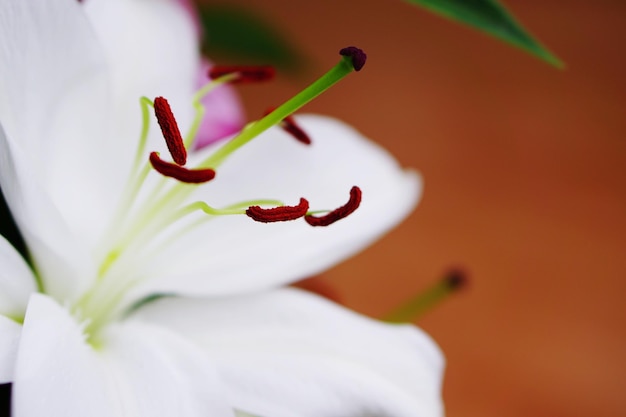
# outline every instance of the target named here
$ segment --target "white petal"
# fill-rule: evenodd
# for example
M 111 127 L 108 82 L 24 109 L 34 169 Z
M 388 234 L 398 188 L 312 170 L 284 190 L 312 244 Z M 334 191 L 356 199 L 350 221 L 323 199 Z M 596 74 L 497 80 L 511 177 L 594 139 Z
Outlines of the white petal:
M 52 155 L 56 155 L 57 141 L 63 141 L 55 131 L 61 127 L 55 123 L 60 111 L 58 107 L 64 106 L 68 96 L 93 84 L 98 85 L 103 68 L 103 57 L 87 21 L 84 17 L 79 3 L 62 0 L 34 0 L 26 2 L 15 0 L 7 0 L 0 3 L 0 92 L 0 118 L 5 129 L 10 136 L 19 138 L 19 145 L 38 162 L 44 164 L 41 170 L 46 170 Z M 78 125 L 90 102 L 83 101 L 84 108 L 74 116 Z M 51 135 L 55 140 L 50 143 Z
M 199 66 L 199 48 L 190 16 L 175 0 L 92 0 L 84 4 L 84 9 L 106 51 L 107 61 L 113 75 L 115 94 L 129 94 L 133 97 L 175 94 L 182 90 L 188 93 L 195 85 L 196 70 Z M 162 87 L 167 91 L 159 91 Z
M 36 261 L 42 271 L 54 273 L 64 269 L 57 279 L 73 279 L 67 265 L 49 271 L 47 263 L 68 264 L 72 256 L 82 255 L 76 242 L 70 242 L 74 236 L 86 237 L 102 225 L 103 211 L 111 194 L 96 193 L 92 191 L 105 189 L 108 181 L 101 168 L 107 164 L 109 144 L 102 139 L 105 132 L 106 84 L 102 54 L 78 2 L 62 0 L 40 0 L 24 1 L 8 0 L 0 3 L 0 112 L 2 160 L 0 183 L 8 203 Z M 65 243 L 54 243 L 63 235 Z
M 0 147 L 3 151 L 0 155 L 0 181 L 3 193 L 24 238 L 28 245 L 29 252 L 33 257 L 39 271 L 46 291 L 61 300 L 69 301 L 77 297 L 95 275 L 93 266 L 90 262 L 90 254 L 84 245 L 79 244 L 80 240 L 74 235 L 59 211 L 35 176 L 31 175 L 28 159 L 23 150 L 8 138 L 0 123 Z
M 21 256 L 4 237 L 0 236 L 0 315 L 3 315 L 15 318 L 22 318 L 24 314 L 28 300 L 31 294 L 36 291 L 36 282 L 31 270 Z
M 203 347 L 218 364 L 221 376 L 229 387 L 229 399 L 239 409 L 253 414 L 277 417 L 343 417 L 366 416 L 404 417 L 442 416 L 441 389 L 443 358 L 438 348 L 429 337 L 413 326 L 386 325 L 360 316 L 314 295 L 294 289 L 282 289 L 260 294 L 212 300 L 202 299 L 166 298 L 147 305 L 137 312 L 138 319 L 153 321 L 178 332 Z
M 184 134 L 184 129 L 191 121 L 191 98 L 196 86 L 197 71 L 200 67 L 199 46 L 191 16 L 176 0 L 91 0 L 84 3 L 84 9 L 104 47 L 113 82 L 115 134 L 113 138 L 119 146 L 117 161 L 130 161 L 134 154 L 142 121 L 138 100 L 142 95 L 153 99 L 158 96 L 165 96 L 171 104 L 178 123 Z M 154 121 L 151 130 L 153 142 L 159 148 L 150 150 L 159 150 L 164 147 L 164 141 Z
M 386 151 L 348 126 L 338 121 L 320 116 L 302 116 L 297 119 L 312 138 L 313 144 L 306 147 L 278 129 L 272 130 L 240 150 L 218 170 L 216 179 L 200 188 L 196 197 L 215 207 L 223 207 L 240 201 L 262 198 L 278 198 L 289 204 L 297 204 L 301 196 L 307 198 L 313 209 L 333 209 L 347 202 L 350 188 L 354 185 L 361 187 L 363 194 L 362 206 L 349 217 L 327 227 L 311 227 L 302 220 L 268 224 L 256 223 L 246 216 L 223 216 L 210 221 L 173 245 L 162 255 L 149 260 L 151 268 L 145 275 L 155 278 L 147 281 L 145 291 L 176 292 L 190 294 L 223 294 L 269 287 L 286 283 L 321 272 L 363 249 L 406 217 L 416 204 L 421 194 L 421 179 L 414 171 L 403 170 Z
M 138 101 L 140 95 L 170 94 L 174 102 L 187 102 L 194 85 L 197 64 L 196 43 L 188 17 L 180 7 L 167 1 L 101 1 L 35 0 L 26 2 L 10 0 L 0 3 L 0 121 L 4 132 L 0 132 L 0 146 L 3 150 L 0 171 L 0 184 L 41 274 L 47 291 L 60 300 L 74 300 L 94 278 L 96 267 L 93 263 L 94 247 L 105 229 L 128 176 L 131 160 L 134 155 L 141 120 Z M 94 22 L 95 32 L 84 12 L 103 12 Z M 190 118 L 187 103 L 177 115 L 183 122 Z
M 0 315 L 0 384 L 12 382 L 16 355 L 22 326 L 9 318 L 2 315 Z
M 34 295 L 29 304 L 18 353 L 13 390 L 13 413 L 14 417 L 51 416 L 78 417 L 161 417 L 182 416 L 187 417 L 232 416 L 232 412 L 226 404 L 213 367 L 202 352 L 172 333 L 152 326 L 136 324 L 120 325 L 110 329 L 96 349 L 86 343 L 80 327 L 69 314 L 51 299 L 42 295 Z

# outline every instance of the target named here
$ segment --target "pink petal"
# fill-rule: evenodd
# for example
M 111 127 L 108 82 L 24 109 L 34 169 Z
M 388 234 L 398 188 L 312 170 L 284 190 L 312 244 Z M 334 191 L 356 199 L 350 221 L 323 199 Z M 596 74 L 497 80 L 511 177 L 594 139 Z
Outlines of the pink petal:
M 239 99 L 233 87 L 227 85 L 223 85 L 218 87 L 202 99 L 202 103 L 206 110 L 204 118 L 200 126 L 195 143 L 195 149 L 199 149 L 220 140 L 230 136 L 242 129 L 245 123 L 245 115 Z M 208 72 L 212 65 L 204 59 L 200 67 L 199 75 L 197 81 L 199 88 L 208 82 L 207 76 Z

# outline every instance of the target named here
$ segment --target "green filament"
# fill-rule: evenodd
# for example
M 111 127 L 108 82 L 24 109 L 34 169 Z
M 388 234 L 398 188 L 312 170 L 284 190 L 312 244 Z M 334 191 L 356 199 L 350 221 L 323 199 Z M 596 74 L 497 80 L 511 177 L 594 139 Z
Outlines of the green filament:
M 427 312 L 447 298 L 451 294 L 456 291 L 456 287 L 450 284 L 447 279 L 442 279 L 424 291 L 420 293 L 387 315 L 383 320 L 392 323 L 407 323 L 412 322 Z

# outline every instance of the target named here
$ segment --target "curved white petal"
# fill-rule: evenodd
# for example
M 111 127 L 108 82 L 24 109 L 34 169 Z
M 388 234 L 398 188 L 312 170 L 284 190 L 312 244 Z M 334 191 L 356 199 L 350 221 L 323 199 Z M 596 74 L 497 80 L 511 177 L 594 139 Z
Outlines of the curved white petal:
M 28 417 L 43 415 L 71 417 L 169 417 L 174 416 L 197 417 L 205 416 L 228 417 L 233 415 L 224 398 L 213 367 L 202 352 L 173 333 L 149 325 L 133 324 L 122 324 L 110 329 L 101 343 L 95 349 L 85 342 L 81 328 L 68 313 L 51 299 L 42 295 L 34 295 L 30 301 L 20 340 L 13 387 L 13 416 Z
M 0 235 L 0 315 L 3 315 L 15 318 L 22 318 L 24 314 L 28 300 L 31 294 L 36 291 L 36 282 L 31 270 L 21 256 L 5 238 Z
M 177 3 L 187 12 L 194 23 L 195 28 L 196 26 L 197 35 L 200 36 L 202 31 L 201 27 L 201 23 L 199 21 L 199 17 L 197 11 L 197 7 L 193 0 L 173 0 Z
M 78 2 L 62 0 L 0 1 L 0 113 L 2 160 L 0 183 L 8 204 L 28 244 L 36 263 L 44 273 L 43 280 L 49 279 L 48 272 L 58 275 L 58 279 L 74 280 L 69 264 L 72 256 L 80 255 L 79 244 L 71 238 L 79 236 L 83 245 L 87 237 L 101 226 L 110 194 L 94 193 L 94 189 L 106 189 L 107 180 L 101 168 L 106 164 L 108 144 L 102 138 L 105 131 L 106 83 L 102 54 Z M 65 243 L 58 243 L 58 236 L 64 236 Z M 56 269 L 48 268 L 51 263 L 57 264 Z
M 9 318 L 2 315 L 0 315 L 0 384 L 12 382 L 16 355 L 22 326 Z
M 75 235 L 36 176 L 31 175 L 29 156 L 15 142 L 10 140 L 0 124 L 0 164 L 0 184 L 6 200 L 28 246 L 29 252 L 33 257 L 39 271 L 45 290 L 59 300 L 68 301 L 76 298 L 95 276 L 94 266 L 90 261 L 90 253 Z
M 441 381 L 444 362 L 439 349 L 428 336 L 411 325 L 388 325 L 365 318 L 314 295 L 294 289 L 281 289 L 259 294 L 213 300 L 201 299 L 165 298 L 145 306 L 136 313 L 138 318 L 165 326 L 202 346 L 219 367 L 220 375 L 229 387 L 228 398 L 235 407 L 252 414 L 276 417 L 327 417 L 381 416 L 390 417 L 441 416 L 443 412 L 441 400 Z
M 84 3 L 84 9 L 104 48 L 112 79 L 114 134 L 112 138 L 119 146 L 119 153 L 116 158 L 116 164 L 128 165 L 134 156 L 141 126 L 141 114 L 138 100 L 142 95 L 152 99 L 158 96 L 165 96 L 172 106 L 179 124 L 184 134 L 184 129 L 191 121 L 191 98 L 196 87 L 197 71 L 200 67 L 199 48 L 191 15 L 175 0 L 91 0 Z M 157 125 L 153 122 L 151 133 L 152 143 L 159 146 L 156 150 L 164 149 L 164 142 Z
M 168 250 L 150 259 L 145 292 L 174 292 L 190 294 L 225 294 L 279 285 L 319 273 L 363 249 L 406 217 L 416 204 L 421 194 L 421 178 L 413 171 L 402 169 L 389 153 L 348 126 L 336 120 L 319 116 L 302 116 L 297 119 L 314 140 L 311 146 L 302 145 L 278 128 L 271 130 L 240 150 L 218 170 L 216 179 L 200 187 L 194 197 L 216 207 L 224 207 L 240 201 L 263 198 L 278 198 L 289 204 L 297 204 L 301 196 L 307 198 L 312 209 L 333 209 L 347 202 L 350 188 L 354 185 L 361 187 L 363 194 L 362 206 L 349 217 L 327 227 L 310 227 L 304 220 L 267 224 L 254 222 L 246 216 L 222 216 L 209 221 L 172 245 Z

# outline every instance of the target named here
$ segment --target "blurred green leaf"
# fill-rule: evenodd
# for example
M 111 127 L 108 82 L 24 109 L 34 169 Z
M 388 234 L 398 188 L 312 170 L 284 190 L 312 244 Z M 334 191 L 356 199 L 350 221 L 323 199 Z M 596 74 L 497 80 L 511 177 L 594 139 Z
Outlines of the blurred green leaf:
M 563 62 L 540 43 L 520 24 L 514 18 L 498 0 L 404 0 L 410 3 L 423 7 L 438 15 L 467 24 L 520 48 L 559 68 L 564 68 Z
M 288 41 L 288 37 L 277 29 L 276 25 L 249 11 L 225 6 L 205 5 L 199 4 L 198 9 L 203 32 L 203 51 L 212 58 L 219 57 L 242 60 L 244 64 L 261 64 L 272 65 L 282 70 L 294 72 L 300 70 L 303 59 L 297 49 Z

